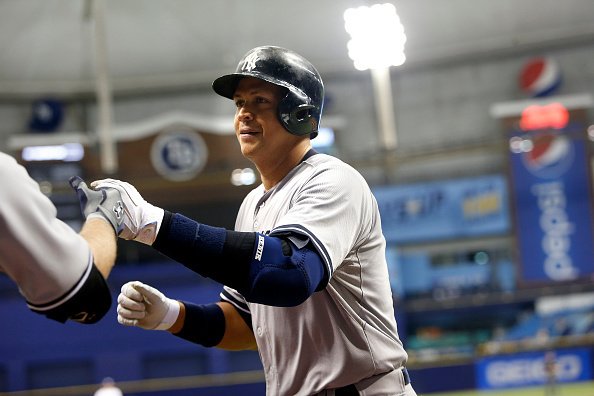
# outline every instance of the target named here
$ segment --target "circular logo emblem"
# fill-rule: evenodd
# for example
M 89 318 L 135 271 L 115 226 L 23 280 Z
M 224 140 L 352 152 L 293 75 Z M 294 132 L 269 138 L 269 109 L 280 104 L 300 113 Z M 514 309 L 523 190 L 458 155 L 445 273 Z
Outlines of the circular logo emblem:
M 171 131 L 162 133 L 156 138 L 151 147 L 151 157 L 152 163 L 157 172 L 167 179 L 174 181 L 184 181 L 189 180 L 196 176 L 203 168 L 206 163 L 208 155 L 207 147 L 202 138 L 198 133 L 188 130 L 183 130 L 179 131 Z
M 561 83 L 561 73 L 559 65 L 551 58 L 547 57 L 538 57 L 529 60 L 523 67 L 520 73 L 519 80 L 520 88 L 526 93 L 533 97 L 541 97 L 549 95 L 558 89 Z
M 34 102 L 32 106 L 32 112 L 29 124 L 30 129 L 37 132 L 53 132 L 57 130 L 62 123 L 64 116 L 63 102 L 55 99 L 41 99 Z
M 528 171 L 537 177 L 550 179 L 562 176 L 571 167 L 574 158 L 573 145 L 568 137 L 551 133 L 548 133 L 537 136 L 532 139 L 533 147 L 530 151 L 523 153 L 523 161 Z

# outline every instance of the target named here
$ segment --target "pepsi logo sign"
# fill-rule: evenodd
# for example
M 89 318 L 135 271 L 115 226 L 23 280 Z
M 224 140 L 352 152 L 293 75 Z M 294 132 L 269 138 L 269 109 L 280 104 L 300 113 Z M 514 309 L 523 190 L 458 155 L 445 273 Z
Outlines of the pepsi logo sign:
M 538 134 L 532 137 L 532 150 L 522 153 L 522 159 L 527 170 L 535 176 L 544 179 L 550 179 L 562 176 L 572 165 L 574 158 L 573 145 L 568 137 L 550 132 Z
M 558 89 L 561 83 L 561 73 L 559 65 L 551 57 L 537 57 L 530 60 L 522 67 L 519 78 L 519 85 L 522 91 L 533 97 L 542 97 L 550 95 Z

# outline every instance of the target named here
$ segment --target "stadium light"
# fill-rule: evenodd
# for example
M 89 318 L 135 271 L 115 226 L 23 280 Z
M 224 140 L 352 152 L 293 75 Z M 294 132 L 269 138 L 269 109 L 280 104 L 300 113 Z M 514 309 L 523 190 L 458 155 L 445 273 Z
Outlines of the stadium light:
M 378 119 L 383 146 L 387 151 L 397 147 L 397 137 L 395 124 L 389 67 L 402 65 L 405 61 L 404 46 L 406 39 L 403 26 L 393 4 L 387 3 L 347 9 L 344 13 L 345 29 L 351 37 L 347 44 L 348 54 L 357 70 L 371 70 Z
M 393 4 L 387 3 L 385 4 L 376 4 L 369 7 L 364 6 L 348 9 L 344 12 L 345 28 L 352 38 L 347 42 L 348 55 L 354 61 L 355 69 L 362 70 L 384 68 L 392 66 L 401 66 L 405 61 L 404 46 L 406 39 L 403 26 Z

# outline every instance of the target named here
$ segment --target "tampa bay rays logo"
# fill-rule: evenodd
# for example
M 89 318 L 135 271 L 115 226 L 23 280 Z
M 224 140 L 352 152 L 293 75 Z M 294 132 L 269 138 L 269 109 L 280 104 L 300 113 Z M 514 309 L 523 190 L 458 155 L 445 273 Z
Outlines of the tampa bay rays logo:
M 255 52 L 245 57 L 242 67 L 241 66 L 242 71 L 251 71 L 257 67 L 256 65 L 259 59 L 260 59 L 257 52 Z

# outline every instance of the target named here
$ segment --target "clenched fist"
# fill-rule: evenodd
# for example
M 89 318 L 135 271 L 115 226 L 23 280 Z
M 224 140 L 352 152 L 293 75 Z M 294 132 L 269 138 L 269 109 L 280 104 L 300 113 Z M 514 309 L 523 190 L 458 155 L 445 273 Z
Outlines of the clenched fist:
M 179 302 L 168 298 L 158 290 L 150 286 L 137 281 L 133 281 L 124 284 L 118 297 L 118 305 L 117 310 L 119 323 L 128 326 L 135 326 L 150 330 L 167 330 L 173 325 L 179 316 L 180 308 Z

